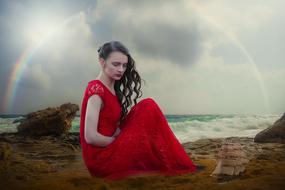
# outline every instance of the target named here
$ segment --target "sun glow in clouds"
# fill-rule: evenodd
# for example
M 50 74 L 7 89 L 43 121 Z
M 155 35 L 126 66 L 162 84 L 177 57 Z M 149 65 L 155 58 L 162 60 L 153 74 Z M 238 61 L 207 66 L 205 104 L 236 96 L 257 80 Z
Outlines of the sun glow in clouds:
M 54 23 L 44 23 L 46 24 L 38 25 L 39 26 L 33 25 L 34 26 L 28 34 L 28 39 L 30 43 L 31 44 L 35 44 L 33 45 L 40 43 L 41 40 L 46 38 L 56 31 L 58 26 Z
M 31 22 L 32 25 L 27 28 L 31 28 L 31 31 L 24 30 L 30 35 L 27 35 L 28 40 L 28 44 L 26 49 L 22 53 L 17 60 L 13 67 L 7 86 L 5 93 L 2 111 L 8 113 L 12 113 L 13 104 L 16 92 L 19 82 L 26 67 L 28 63 L 32 58 L 36 51 L 47 42 L 52 39 L 52 36 L 57 34 L 65 26 L 70 22 L 75 19 L 84 19 L 84 13 L 80 12 L 73 15 L 63 21 L 59 24 L 51 22 L 41 22 L 39 21 L 35 23 Z
M 23 114 L 29 111 L 70 99 L 76 103 L 80 103 L 81 97 L 81 89 L 85 81 L 94 76 L 95 72 L 101 69 L 97 61 L 97 47 L 107 40 L 119 40 L 125 43 L 132 51 L 142 76 L 146 81 L 144 95 L 157 97 L 158 101 L 168 114 L 236 114 L 279 113 L 284 112 L 284 76 L 284 45 L 281 41 L 284 37 L 284 27 L 279 26 L 285 18 L 285 14 L 281 7 L 285 5 L 283 1 L 263 2 L 259 3 L 244 1 L 167 1 L 137 1 L 133 3 L 126 1 L 70 1 L 66 0 L 45 2 L 33 0 L 27 1 L 10 1 L 6 0 L 1 3 L 2 10 L 0 14 L 1 34 L 2 45 L 0 70 L 1 78 L 1 95 L 0 110 L 1 114 Z M 166 91 L 173 85 L 174 91 Z M 172 97 L 177 97 L 175 103 L 171 101 Z

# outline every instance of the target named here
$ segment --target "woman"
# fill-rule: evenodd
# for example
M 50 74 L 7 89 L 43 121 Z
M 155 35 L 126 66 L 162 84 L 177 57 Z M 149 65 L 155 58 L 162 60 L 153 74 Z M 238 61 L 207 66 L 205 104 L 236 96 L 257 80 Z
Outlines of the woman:
M 80 138 L 82 149 L 82 154 L 85 165 L 92 176 L 115 180 L 130 176 L 142 174 L 157 174 L 172 175 L 195 172 L 196 167 L 191 160 L 171 130 L 161 110 L 155 101 L 151 98 L 146 98 L 137 103 L 136 99 L 141 97 L 141 79 L 135 67 L 135 63 L 128 50 L 123 44 L 118 41 L 110 41 L 99 48 L 99 62 L 102 68 L 101 72 L 95 80 L 89 81 L 85 91 L 81 109 L 80 128 Z M 136 93 L 134 100 L 135 104 L 128 113 L 128 109 L 132 104 L 131 96 Z

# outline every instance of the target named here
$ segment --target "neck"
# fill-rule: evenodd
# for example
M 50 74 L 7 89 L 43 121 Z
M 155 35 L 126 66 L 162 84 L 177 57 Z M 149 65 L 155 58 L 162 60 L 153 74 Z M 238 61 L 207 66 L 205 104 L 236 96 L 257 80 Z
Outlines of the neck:
M 101 71 L 97 78 L 95 79 L 99 79 L 101 81 L 107 86 L 111 89 L 113 90 L 114 88 L 115 80 L 110 78 L 110 77 L 107 76 Z

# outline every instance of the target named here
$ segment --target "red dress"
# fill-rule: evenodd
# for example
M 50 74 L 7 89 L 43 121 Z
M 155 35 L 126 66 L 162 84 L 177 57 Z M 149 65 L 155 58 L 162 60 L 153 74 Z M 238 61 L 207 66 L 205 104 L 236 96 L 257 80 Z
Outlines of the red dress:
M 121 124 L 118 123 L 120 117 L 121 109 L 119 101 L 115 95 L 98 79 L 89 82 L 85 91 L 81 109 L 80 128 L 80 141 L 82 149 L 82 154 L 84 162 L 88 170 L 93 177 L 98 177 L 112 180 L 140 174 L 156 174 L 173 175 L 187 173 L 191 173 L 196 171 L 196 167 L 193 163 L 172 131 L 168 124 L 166 119 L 156 102 L 151 98 L 147 98 L 143 99 L 133 106 Z M 104 105 L 99 114 L 98 127 L 98 132 L 106 136 L 112 136 L 118 126 L 122 131 L 112 143 L 104 147 L 87 144 L 84 137 L 84 128 L 86 107 L 88 98 L 94 94 L 97 94 L 103 99 Z

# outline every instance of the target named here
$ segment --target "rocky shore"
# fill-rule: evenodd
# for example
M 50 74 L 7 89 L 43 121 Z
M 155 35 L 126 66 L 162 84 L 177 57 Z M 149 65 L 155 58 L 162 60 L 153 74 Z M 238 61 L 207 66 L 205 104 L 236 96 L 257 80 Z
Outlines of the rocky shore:
M 91 178 L 84 165 L 81 155 L 81 149 L 79 141 L 79 133 L 70 133 L 59 136 L 43 136 L 38 138 L 24 137 L 17 133 L 4 133 L 0 135 L 0 168 L 1 172 L 0 181 L 1 189 L 105 189 L 207 189 L 282 189 L 285 184 L 285 144 L 277 143 L 254 143 L 253 138 L 237 137 L 210 139 L 201 139 L 194 142 L 183 143 L 183 146 L 195 164 L 203 165 L 206 168 L 193 174 L 187 174 L 169 177 L 161 176 L 149 176 L 131 177 L 127 179 L 112 182 L 97 178 Z M 236 176 L 221 175 L 217 176 L 211 176 L 217 164 L 217 159 L 216 155 L 225 141 L 237 142 L 241 144 L 249 160 L 245 168 L 245 171 Z
M 171 176 L 153 175 L 133 176 L 122 180 L 112 181 L 91 177 L 83 162 L 79 136 L 78 132 L 68 132 L 71 126 L 71 122 L 75 116 L 78 106 L 68 103 L 55 108 L 49 108 L 28 114 L 18 127 L 18 132 L 14 133 L 4 133 L 0 134 L 0 186 L 1 190 L 24 189 L 30 190 L 37 189 L 45 190 L 56 189 L 67 189 L 71 190 L 76 189 L 97 189 L 101 190 L 112 189 L 173 189 L 177 190 L 200 189 L 233 189 L 278 190 L 284 189 L 285 185 L 285 114 L 269 128 L 257 134 L 255 138 L 241 137 L 216 138 L 208 139 L 201 139 L 194 142 L 189 142 L 182 144 L 185 150 L 195 164 L 204 166 L 204 169 L 194 173 Z

